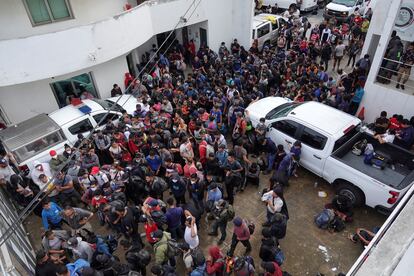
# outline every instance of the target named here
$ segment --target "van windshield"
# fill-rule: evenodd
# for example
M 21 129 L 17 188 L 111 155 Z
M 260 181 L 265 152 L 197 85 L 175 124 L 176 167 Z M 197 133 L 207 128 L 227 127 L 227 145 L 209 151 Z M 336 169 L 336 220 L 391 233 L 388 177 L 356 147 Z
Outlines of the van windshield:
M 342 5 L 349 7 L 353 7 L 355 5 L 356 1 L 357 0 L 333 0 L 332 3 Z

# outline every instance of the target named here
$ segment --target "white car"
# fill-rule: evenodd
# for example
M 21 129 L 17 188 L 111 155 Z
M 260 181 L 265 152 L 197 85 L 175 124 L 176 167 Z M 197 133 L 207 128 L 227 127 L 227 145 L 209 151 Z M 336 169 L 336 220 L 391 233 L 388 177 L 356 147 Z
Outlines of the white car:
M 302 166 L 335 186 L 338 194 L 346 195 L 356 206 L 365 204 L 383 213 L 389 213 L 396 203 L 414 182 L 414 155 L 410 152 L 392 144 L 381 144 L 369 134 L 360 131 L 361 122 L 358 118 L 323 104 L 316 102 L 297 103 L 284 98 L 274 97 L 268 97 L 253 103 L 246 108 L 246 113 L 255 128 L 261 117 L 265 118 L 268 129 L 267 135 L 277 144 L 282 144 L 287 151 L 296 140 L 302 141 L 302 151 L 300 162 Z M 373 145 L 375 152 L 388 159 L 383 168 L 379 169 L 364 163 L 364 155 L 355 155 L 352 151 L 354 145 L 364 139 Z

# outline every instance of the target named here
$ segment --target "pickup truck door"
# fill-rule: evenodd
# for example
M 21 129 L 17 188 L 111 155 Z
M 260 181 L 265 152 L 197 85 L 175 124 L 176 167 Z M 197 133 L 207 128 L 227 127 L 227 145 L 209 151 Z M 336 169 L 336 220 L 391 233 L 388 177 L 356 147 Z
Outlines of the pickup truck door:
M 95 121 L 92 121 L 90 115 L 85 115 L 63 126 L 62 128 L 68 140 L 72 145 L 78 140 L 77 135 L 82 133 L 84 137 L 85 137 L 90 134 L 90 132 L 94 127 L 96 125 Z
M 312 129 L 308 127 L 301 125 L 298 136 L 298 140 L 301 141 L 302 147 L 300 163 L 304 167 L 319 176 L 322 176 L 325 162 L 327 158 L 326 150 L 328 146 L 328 138 L 324 135 L 319 132 Z
M 295 138 L 298 132 L 300 124 L 290 119 L 281 119 L 272 123 L 270 127 L 267 135 L 276 145 L 281 144 L 283 145 L 286 151 L 289 151 L 290 147 L 294 143 L 296 139 Z

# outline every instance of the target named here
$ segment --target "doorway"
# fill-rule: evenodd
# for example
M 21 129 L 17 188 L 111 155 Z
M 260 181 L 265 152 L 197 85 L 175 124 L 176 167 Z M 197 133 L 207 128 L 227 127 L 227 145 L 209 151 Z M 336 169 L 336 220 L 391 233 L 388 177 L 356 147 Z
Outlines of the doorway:
M 181 44 L 185 45 L 188 45 L 189 40 L 188 39 L 188 30 L 187 26 L 184 26 L 182 29 L 182 41 L 183 43 Z
M 174 42 L 176 38 L 176 35 L 175 30 L 171 35 L 170 37 L 169 34 L 170 34 L 169 30 L 168 32 L 160 33 L 162 34 L 157 34 L 156 38 L 157 40 L 158 47 L 161 48 L 160 51 L 161 52 L 165 52 L 165 51 L 169 46 L 170 45 Z M 169 37 L 162 47 L 161 46 L 164 42 L 164 40 L 169 36 Z
M 203 46 L 204 46 L 204 47 L 208 45 L 207 42 L 207 30 L 203 28 L 200 28 L 200 47 Z
M 134 64 L 134 60 L 132 54 L 133 53 L 129 53 L 126 57 L 128 69 L 130 74 L 134 76 L 136 76 L 136 72 Z

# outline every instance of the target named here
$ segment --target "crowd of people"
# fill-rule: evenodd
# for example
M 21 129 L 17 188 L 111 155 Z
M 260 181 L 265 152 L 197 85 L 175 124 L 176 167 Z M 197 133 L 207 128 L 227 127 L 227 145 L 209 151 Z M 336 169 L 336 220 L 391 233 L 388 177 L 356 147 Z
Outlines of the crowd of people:
M 193 41 L 183 46 L 177 41 L 168 53 L 161 54 L 155 45 L 147 57 L 154 60 L 139 79 L 126 73 L 124 93 L 118 85 L 114 85 L 111 95 L 131 94 L 139 101 L 133 114 L 124 113 L 117 123 L 109 120 L 103 130 L 95 132 L 92 137 L 78 136 L 79 140 L 74 146 L 66 145 L 63 154 L 50 150 L 50 162 L 36 162 L 32 171 L 25 177 L 19 176 L 12 171 L 13 157 L 3 153 L 0 162 L 0 179 L 13 199 L 24 207 L 40 192 L 42 200 L 34 211 L 42 220 L 43 227 L 42 248 L 37 253 L 36 275 L 129 275 L 179 275 L 176 271 L 178 257 L 183 260 L 186 275 L 254 275 L 259 272 L 269 276 L 289 275 L 283 268 L 284 255 L 278 243 L 286 234 L 289 215 L 283 190 L 289 183 L 289 177 L 296 176 L 296 168 L 302 152 L 299 140 L 287 149 L 267 138 L 264 118 L 254 129 L 244 111 L 250 103 L 267 96 L 282 96 L 297 101 L 319 101 L 352 114 L 356 113 L 364 93 L 363 89 L 370 64 L 369 55 L 358 58 L 370 20 L 356 14 L 348 26 L 325 21 L 318 25 L 309 26 L 307 21 L 296 17 L 296 10 L 285 13 L 289 20 L 280 33 L 276 45 L 259 49 L 256 41 L 248 51 L 235 40 L 229 47 L 223 42 L 217 52 L 202 44 L 197 52 Z M 261 171 L 272 175 L 269 186 L 260 199 L 266 204 L 266 218 L 261 233 L 254 232 L 255 226 L 250 218 L 241 217 L 233 206 L 239 193 L 243 192 L 247 185 L 259 185 Z M 210 226 L 208 235 L 220 237 L 206 250 L 200 247 L 199 230 L 202 225 Z M 262 235 L 259 253 L 262 262 L 256 264 L 250 254 L 253 249 L 249 241 L 252 235 Z M 228 224 L 232 224 L 233 233 L 226 253 L 219 246 L 226 241 Z M 90 221 L 95 218 L 109 229 L 109 234 L 99 233 Z M 240 242 L 245 248 L 243 256 L 235 256 L 235 249 Z M 332 58 L 336 73 L 332 75 L 328 69 Z M 347 63 L 349 74 L 345 73 L 344 56 L 349 58 Z M 125 254 L 121 257 L 116 249 L 121 247 Z

